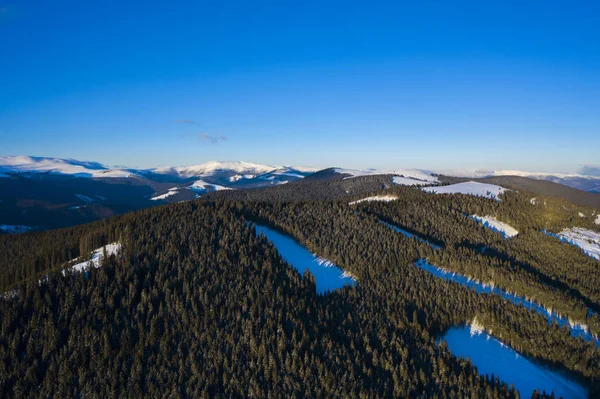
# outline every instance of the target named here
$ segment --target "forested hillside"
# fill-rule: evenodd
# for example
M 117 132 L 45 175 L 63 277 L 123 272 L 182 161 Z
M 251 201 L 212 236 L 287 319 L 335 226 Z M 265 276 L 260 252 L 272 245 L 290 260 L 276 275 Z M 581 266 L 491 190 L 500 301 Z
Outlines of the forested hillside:
M 451 327 L 477 320 L 506 344 L 530 358 L 564 372 L 588 387 L 591 396 L 600 394 L 600 352 L 593 342 L 571 336 L 568 328 L 549 323 L 543 316 L 494 295 L 480 294 L 458 284 L 446 282 L 414 266 L 419 259 L 427 258 L 432 264 L 472 276 L 526 296 L 586 324 L 594 334 L 600 333 L 600 319 L 592 312 L 600 310 L 600 263 L 579 250 L 542 233 L 577 226 L 599 231 L 592 217 L 580 218 L 579 211 L 591 215 L 596 210 L 545 197 L 532 202 L 532 194 L 508 191 L 500 201 L 464 195 L 435 195 L 413 188 L 393 186 L 389 175 L 341 180 L 309 180 L 266 189 L 212 193 L 200 200 L 153 208 L 66 229 L 0 237 L 0 288 L 7 293 L 0 303 L 0 395 L 4 397 L 137 397 L 516 397 L 518 392 L 492 376 L 480 376 L 469 361 L 455 357 L 439 338 Z M 257 237 L 249 221 L 261 222 L 289 234 L 314 253 L 331 260 L 357 278 L 359 284 L 323 295 L 317 294 L 312 274 L 301 275 L 282 259 L 267 238 Z M 121 251 L 85 273 L 60 273 L 71 261 L 111 242 L 120 242 Z M 516 228 L 520 234 L 509 240 L 467 217 L 474 214 L 492 216 Z M 385 221 L 440 245 L 439 249 L 396 232 L 379 221 Z M 398 198 L 389 202 L 348 203 L 379 193 Z

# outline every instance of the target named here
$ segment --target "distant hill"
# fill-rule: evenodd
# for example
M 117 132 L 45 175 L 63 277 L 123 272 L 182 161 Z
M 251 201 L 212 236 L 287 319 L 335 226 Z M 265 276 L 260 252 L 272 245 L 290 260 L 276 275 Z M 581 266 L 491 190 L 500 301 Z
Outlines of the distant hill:
M 598 168 L 590 167 L 583 167 L 580 173 L 554 173 L 532 172 L 516 170 L 482 170 L 478 169 L 472 170 L 463 170 L 441 171 L 439 173 L 448 176 L 470 178 L 477 178 L 500 177 L 504 176 L 511 177 L 526 177 L 531 179 L 547 181 L 556 183 L 584 191 L 595 193 L 600 193 L 600 176 L 598 172 Z
M 562 184 L 520 176 L 494 176 L 492 177 L 479 178 L 473 179 L 476 181 L 495 184 L 514 189 L 528 191 L 536 194 L 554 197 L 563 199 L 578 205 L 596 208 L 600 208 L 600 193 L 596 193 L 588 192 L 566 186 Z M 454 183 L 472 180 L 472 179 L 440 175 L 439 178 L 442 183 Z

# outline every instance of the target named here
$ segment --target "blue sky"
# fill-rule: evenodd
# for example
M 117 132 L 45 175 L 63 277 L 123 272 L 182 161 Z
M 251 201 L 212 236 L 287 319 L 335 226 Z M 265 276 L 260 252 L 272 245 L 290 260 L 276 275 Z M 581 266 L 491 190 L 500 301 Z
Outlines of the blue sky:
M 600 7 L 597 2 L 511 1 L 424 1 L 363 2 L 342 1 L 204 2 L 138 2 L 34 0 L 0 2 L 0 155 L 29 155 L 66 157 L 139 167 L 194 164 L 212 160 L 244 160 L 262 163 L 363 168 L 419 167 L 433 169 L 478 168 L 565 172 L 600 163 Z

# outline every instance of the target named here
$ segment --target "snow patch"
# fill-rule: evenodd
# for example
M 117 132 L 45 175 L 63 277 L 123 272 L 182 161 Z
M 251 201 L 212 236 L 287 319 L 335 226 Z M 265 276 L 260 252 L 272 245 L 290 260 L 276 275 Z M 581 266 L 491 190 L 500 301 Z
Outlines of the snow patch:
M 373 196 L 365 198 L 355 201 L 349 203 L 349 205 L 352 205 L 357 204 L 363 202 L 369 202 L 373 201 L 388 202 L 395 200 L 399 199 L 398 198 L 397 196 L 389 195 L 381 195 L 379 196 Z
M 535 197 L 530 199 L 530 204 L 532 205 L 536 205 L 537 201 L 537 200 Z
M 28 226 L 22 225 L 9 225 L 1 224 L 0 227 L 0 231 L 10 234 L 19 234 L 31 231 L 33 230 L 33 228 Z
M 578 212 L 578 216 L 581 218 L 585 218 L 585 216 L 582 212 Z
M 471 218 L 481 223 L 486 227 L 501 234 L 505 238 L 511 238 L 517 235 L 518 231 L 513 227 L 490 216 L 485 216 L 471 215 Z
M 471 181 L 460 183 L 444 186 L 424 187 L 423 190 L 435 194 L 464 194 L 485 197 L 500 201 L 499 196 L 508 190 L 496 185 Z
M 600 225 L 600 215 L 598 215 L 595 220 L 595 224 Z

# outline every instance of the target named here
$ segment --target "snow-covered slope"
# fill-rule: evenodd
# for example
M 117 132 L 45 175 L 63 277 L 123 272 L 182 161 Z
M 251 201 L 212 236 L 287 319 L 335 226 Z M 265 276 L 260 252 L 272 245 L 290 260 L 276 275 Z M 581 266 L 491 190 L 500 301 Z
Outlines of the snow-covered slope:
M 86 162 L 69 159 L 23 156 L 9 156 L 7 157 L 0 157 L 0 171 L 3 175 L 12 174 L 29 174 L 44 173 L 68 175 L 79 177 L 92 177 L 96 178 L 107 177 L 128 177 L 132 175 L 131 171 L 123 169 L 111 169 L 97 162 Z
M 199 179 L 194 182 L 189 188 L 195 191 L 211 191 L 230 190 L 231 188 L 215 184 L 209 183 L 201 179 Z
M 351 169 L 335 168 L 333 172 L 340 174 L 348 175 L 344 180 L 362 176 L 387 175 L 393 175 L 393 183 L 400 185 L 426 185 L 433 184 L 438 182 L 438 178 L 431 173 L 423 170 L 415 169 L 396 169 L 392 170 L 380 169 L 375 169 L 357 170 Z
M 562 241 L 567 242 L 580 248 L 589 256 L 594 258 L 600 261 L 600 233 L 587 229 L 575 227 L 573 228 L 566 229 L 555 235 Z M 554 235 L 553 233 L 548 233 L 546 234 Z
M 399 199 L 397 197 L 393 195 L 380 195 L 378 196 L 373 196 L 365 198 L 355 201 L 349 203 L 349 205 L 352 205 L 357 204 L 363 202 L 369 202 L 373 201 L 388 202 Z
M 423 190 L 429 192 L 437 194 L 465 194 L 477 196 L 488 197 L 486 198 L 501 200 L 497 197 L 505 192 L 507 190 L 501 186 L 471 181 L 467 182 L 459 183 L 446 186 L 424 187 Z
M 149 199 L 154 201 L 158 200 L 163 200 L 170 196 L 177 194 L 180 188 L 176 187 L 168 190 L 166 193 L 154 196 Z
M 518 234 L 518 230 L 507 224 L 496 219 L 496 218 L 489 216 L 484 216 L 472 215 L 471 217 L 481 223 L 486 227 L 501 234 L 505 238 L 512 238 Z

